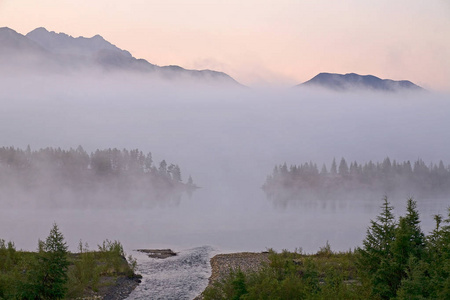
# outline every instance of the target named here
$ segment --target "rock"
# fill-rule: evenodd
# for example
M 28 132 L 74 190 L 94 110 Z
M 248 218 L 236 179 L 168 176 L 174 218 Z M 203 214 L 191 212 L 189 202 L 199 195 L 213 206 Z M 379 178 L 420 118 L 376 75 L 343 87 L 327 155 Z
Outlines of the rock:
M 139 250 L 134 250 L 137 251 L 142 252 L 147 254 L 149 257 L 154 258 L 164 259 L 170 257 L 178 255 L 170 249 L 137 249 Z
M 127 277 L 119 277 L 113 286 L 110 287 L 105 294 L 102 299 L 105 300 L 119 300 L 126 299 L 141 281 L 142 276 L 140 275 L 135 275 L 135 276 L 131 278 Z

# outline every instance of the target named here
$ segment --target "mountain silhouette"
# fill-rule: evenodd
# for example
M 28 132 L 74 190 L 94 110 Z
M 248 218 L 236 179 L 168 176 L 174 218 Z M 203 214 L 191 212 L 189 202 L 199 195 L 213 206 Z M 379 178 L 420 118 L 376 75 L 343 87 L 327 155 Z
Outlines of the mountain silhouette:
M 40 27 L 24 35 L 4 26 L 0 31 L 0 63 L 4 68 L 18 72 L 28 71 L 63 72 L 74 72 L 93 68 L 108 72 L 123 71 L 154 75 L 170 80 L 181 79 L 192 79 L 197 82 L 220 83 L 235 85 L 241 85 L 226 73 L 210 70 L 190 70 L 177 66 L 158 66 L 143 59 L 138 59 L 132 56 L 128 51 L 121 49 L 107 41 L 98 34 L 90 38 L 82 37 L 73 37 L 64 33 L 57 33 Z
M 424 90 L 421 87 L 409 81 L 405 80 L 397 81 L 389 79 L 381 79 L 372 75 L 360 75 L 353 73 L 344 74 L 324 73 L 320 73 L 311 79 L 296 86 L 300 87 L 319 88 L 337 91 L 367 90 L 376 91 L 394 92 L 401 91 L 415 91 Z

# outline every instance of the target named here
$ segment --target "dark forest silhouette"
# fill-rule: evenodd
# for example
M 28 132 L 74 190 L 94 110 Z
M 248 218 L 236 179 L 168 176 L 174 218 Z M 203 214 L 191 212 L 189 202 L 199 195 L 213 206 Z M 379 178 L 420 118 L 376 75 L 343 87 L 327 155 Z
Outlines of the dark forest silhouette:
M 152 153 L 144 154 L 141 150 L 113 149 L 97 150 L 89 154 L 80 146 L 76 149 L 65 150 L 58 148 L 48 148 L 32 151 L 29 147 L 24 150 L 12 147 L 0 147 L 0 193 L 2 202 L 14 202 L 33 199 L 38 206 L 88 206 L 144 206 L 153 202 L 180 201 L 181 194 L 185 192 L 192 192 L 196 187 L 189 175 L 188 183 L 183 183 L 179 166 L 175 164 L 169 164 L 164 160 L 160 162 L 158 166 L 153 165 Z
M 286 163 L 276 166 L 272 174 L 268 176 L 262 188 L 270 199 L 281 202 L 311 198 L 326 200 L 340 199 L 363 195 L 373 195 L 378 199 L 383 194 L 387 195 L 408 194 L 423 198 L 430 197 L 438 197 L 450 193 L 450 168 L 441 161 L 437 164 L 426 164 L 421 158 L 412 163 L 408 161 L 403 162 L 391 161 L 388 157 L 382 162 L 371 162 L 360 164 L 352 161 L 349 165 L 343 157 L 338 165 L 334 159 L 329 170 L 324 164 L 320 171 L 315 163 L 310 162 L 299 165 L 292 165 L 288 167 Z

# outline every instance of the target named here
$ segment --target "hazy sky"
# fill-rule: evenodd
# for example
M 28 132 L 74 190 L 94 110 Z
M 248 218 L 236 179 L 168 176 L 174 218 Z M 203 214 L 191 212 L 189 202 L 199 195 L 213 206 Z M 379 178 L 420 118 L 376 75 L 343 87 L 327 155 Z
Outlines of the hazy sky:
M 373 74 L 383 78 L 408 79 L 424 87 L 444 91 L 450 91 L 450 0 L 377 0 L 306 1 L 300 0 L 230 0 L 226 1 L 212 0 L 166 0 L 162 1 L 146 0 L 88 0 L 69 1 L 65 0 L 0 0 L 0 26 L 6 26 L 24 34 L 38 27 L 45 27 L 49 30 L 66 33 L 76 37 L 99 34 L 120 48 L 128 50 L 137 58 L 144 58 L 153 63 L 160 65 L 176 64 L 188 68 L 202 69 L 207 68 L 226 72 L 242 83 L 250 85 L 270 84 L 281 85 L 291 85 L 306 81 L 320 72 Z

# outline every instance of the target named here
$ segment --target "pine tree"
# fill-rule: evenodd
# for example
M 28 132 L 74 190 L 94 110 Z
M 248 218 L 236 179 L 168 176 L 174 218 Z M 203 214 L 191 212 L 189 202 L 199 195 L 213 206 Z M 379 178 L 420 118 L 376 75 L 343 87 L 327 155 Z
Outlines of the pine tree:
M 153 161 L 152 157 L 152 153 L 150 151 L 145 158 L 144 167 L 144 171 L 146 172 L 150 172 L 150 170 L 152 166 Z
M 340 162 L 338 170 L 340 176 L 347 177 L 349 173 L 349 170 L 348 165 L 345 159 L 343 157 Z
M 181 175 L 181 171 L 179 166 L 177 165 L 176 164 L 172 172 L 172 176 L 173 180 L 178 181 L 176 182 L 181 182 L 182 180 Z
M 411 197 L 407 202 L 407 211 L 405 216 L 400 218 L 399 224 L 395 234 L 395 240 L 392 246 L 393 260 L 393 268 L 394 272 L 389 277 L 391 287 L 392 297 L 395 295 L 401 284 L 402 280 L 406 279 L 408 275 L 408 263 L 412 259 L 416 259 L 419 261 L 422 257 L 424 252 L 425 240 L 424 234 L 422 232 L 419 225 L 420 221 L 416 203 Z M 415 270 L 410 270 L 410 274 L 417 273 Z
M 383 299 L 387 299 L 393 296 L 390 280 L 390 277 L 393 271 L 393 267 L 391 247 L 394 241 L 396 225 L 394 216 L 392 213 L 393 208 L 388 201 L 387 197 L 385 195 L 381 214 L 377 216 L 376 221 L 371 220 L 371 226 L 368 228 L 366 237 L 363 243 L 363 248 L 358 249 L 359 254 L 360 254 L 358 263 L 361 269 L 366 273 L 373 283 L 373 294 L 379 294 Z
M 429 268 L 428 264 L 422 260 L 419 260 L 413 256 L 410 256 L 405 270 L 406 274 L 405 278 L 402 279 L 401 284 L 397 292 L 397 298 L 402 300 L 417 299 L 430 299 L 430 293 L 429 286 L 429 276 L 427 276 L 427 271 Z M 435 299 L 434 297 L 431 299 Z
M 167 168 L 167 164 L 165 160 L 162 160 L 159 165 L 159 167 L 158 171 L 160 175 L 164 176 L 168 176 Z
M 320 172 L 320 175 L 325 177 L 328 173 L 327 169 L 325 164 L 323 164 Z
M 47 270 L 43 282 L 47 289 L 44 293 L 51 299 L 60 299 L 64 297 L 66 290 L 65 284 L 67 281 L 67 269 L 69 264 L 67 259 L 68 247 L 64 240 L 64 237 L 60 231 L 56 223 L 55 223 L 48 236 L 45 242 L 45 254 L 44 259 L 47 263 Z
M 421 259 L 424 252 L 425 244 L 425 237 L 420 227 L 419 214 L 417 208 L 417 203 L 410 197 L 407 202 L 407 211 L 405 216 L 400 218 L 399 225 L 396 234 L 396 238 L 393 247 L 396 262 L 402 266 L 406 265 L 411 255 L 419 259 Z
M 331 165 L 330 172 L 332 175 L 336 175 L 337 173 L 337 166 L 335 158 L 334 157 Z
M 242 296 L 248 293 L 247 291 L 245 279 L 245 274 L 239 269 L 238 269 L 232 282 L 233 289 L 234 291 L 233 300 L 240 300 Z
M 29 274 L 29 283 L 24 287 L 22 298 L 29 299 L 63 299 L 67 290 L 66 283 L 68 279 L 67 272 L 69 264 L 67 257 L 68 249 L 63 236 L 55 222 L 45 242 L 39 240 L 38 249 L 38 254 L 37 263 Z
M 443 221 L 443 217 L 439 215 L 434 216 L 436 223 L 436 227 L 427 238 L 426 244 L 427 254 L 427 258 L 429 266 L 430 284 L 430 293 L 429 297 L 433 299 L 445 299 L 446 295 L 450 295 L 450 207 L 447 214 L 449 218 Z M 440 225 L 444 222 L 443 226 Z

